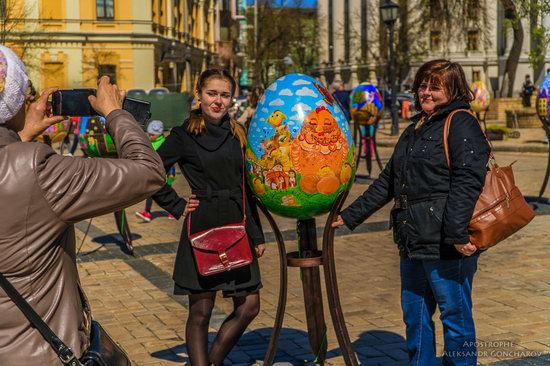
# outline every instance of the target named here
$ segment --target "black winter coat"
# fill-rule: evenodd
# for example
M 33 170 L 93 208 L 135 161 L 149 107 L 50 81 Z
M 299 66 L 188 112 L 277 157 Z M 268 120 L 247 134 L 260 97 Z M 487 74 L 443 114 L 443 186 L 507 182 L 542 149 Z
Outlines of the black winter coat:
M 243 168 L 242 150 L 238 139 L 232 136 L 228 117 L 218 126 L 207 123 L 205 132 L 198 137 L 187 132 L 188 120 L 181 126 L 173 129 L 158 151 L 165 167 L 170 167 L 177 163 L 194 193 L 199 200 L 199 206 L 191 215 L 191 234 L 222 225 L 241 222 L 243 218 L 242 200 Z M 187 217 L 184 222 L 176 259 L 173 278 L 178 286 L 188 293 L 193 292 L 222 290 L 228 295 L 253 291 L 261 287 L 259 268 L 253 246 L 265 242 L 256 208 L 250 198 L 248 186 L 245 182 L 245 189 L 247 193 L 246 228 L 254 259 L 252 265 L 216 275 L 203 277 L 198 274 L 187 233 Z M 152 197 L 157 204 L 179 219 L 184 212 L 186 200 L 180 197 L 171 186 L 166 185 Z
M 393 227 L 394 239 L 404 257 L 418 259 L 444 259 L 459 258 L 463 255 L 454 249 L 454 244 L 464 244 L 469 242 L 468 227 L 474 208 L 484 183 L 487 170 L 490 148 L 476 119 L 465 112 L 458 112 L 453 118 L 448 138 L 452 169 L 452 174 L 449 169 L 445 157 L 443 143 L 443 128 L 446 117 L 455 109 L 470 109 L 466 102 L 456 101 L 440 109 L 433 115 L 416 131 L 415 126 L 423 114 L 412 117 L 412 125 L 407 127 L 398 140 L 391 158 L 377 180 L 341 214 L 346 226 L 352 230 L 379 209 L 393 199 L 394 203 L 390 220 Z

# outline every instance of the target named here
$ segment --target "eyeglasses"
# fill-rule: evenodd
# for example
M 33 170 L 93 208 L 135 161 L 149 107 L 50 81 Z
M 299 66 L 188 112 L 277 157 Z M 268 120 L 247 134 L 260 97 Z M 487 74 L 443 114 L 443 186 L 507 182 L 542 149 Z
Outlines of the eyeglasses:
M 442 90 L 443 89 L 441 85 L 427 83 L 423 83 L 419 86 L 418 91 L 424 93 L 428 91 L 429 90 L 433 92 L 437 92 Z

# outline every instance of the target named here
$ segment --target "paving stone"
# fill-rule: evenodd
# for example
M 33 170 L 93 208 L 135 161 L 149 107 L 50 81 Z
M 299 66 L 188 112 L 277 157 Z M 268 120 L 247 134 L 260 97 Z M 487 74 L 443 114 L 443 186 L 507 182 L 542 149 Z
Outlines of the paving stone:
M 180 364 L 188 361 L 185 345 L 185 325 L 188 302 L 186 296 L 174 296 L 171 276 L 182 223 L 157 216 L 150 224 L 140 224 L 132 212 L 144 209 L 141 203 L 128 209 L 128 220 L 135 238 L 135 255 L 131 256 L 121 252 L 112 214 L 94 218 L 78 259 L 80 278 L 91 303 L 94 316 L 128 352 L 136 366 Z M 511 341 L 518 349 L 538 352 L 537 357 L 525 357 L 513 352 L 494 357 L 489 354 L 480 357 L 480 364 L 495 366 L 550 365 L 550 256 L 547 251 L 550 240 L 549 211 L 537 217 L 524 229 L 481 256 L 474 284 L 474 314 L 479 342 Z M 405 365 L 404 330 L 399 300 L 399 260 L 391 232 L 387 230 L 389 206 L 379 211 L 356 231 L 338 230 L 335 240 L 335 254 L 339 291 L 351 342 L 360 360 L 369 365 Z M 247 361 L 231 359 L 229 363 L 238 364 L 263 360 L 272 332 L 279 288 L 279 259 L 276 245 L 270 242 L 260 264 L 264 286 L 261 292 L 262 309 L 234 350 Z M 288 268 L 288 303 L 275 360 L 277 365 L 301 365 L 314 357 L 310 351 L 299 270 Z M 518 186 L 525 195 L 537 195 L 545 171 L 547 156 L 542 154 L 523 154 L 497 152 L 499 163 L 503 166 L 517 159 L 514 169 Z M 328 340 L 327 366 L 344 364 L 330 319 L 323 281 L 323 298 Z M 233 307 L 232 301 L 218 295 L 209 338 L 213 340 L 216 331 Z M 288 251 L 295 249 L 295 220 L 277 217 L 277 221 L 284 233 Z M 366 189 L 367 184 L 354 184 L 346 204 L 351 202 Z M 442 352 L 442 331 L 435 313 L 438 352 Z M 77 239 L 83 239 L 88 222 L 77 223 Z M 175 188 L 184 195 L 190 193 L 181 178 Z M 319 233 L 326 219 L 324 215 L 316 220 Z M 387 162 L 391 149 L 381 148 L 382 157 Z M 274 238 L 266 221 L 263 226 L 270 241 Z

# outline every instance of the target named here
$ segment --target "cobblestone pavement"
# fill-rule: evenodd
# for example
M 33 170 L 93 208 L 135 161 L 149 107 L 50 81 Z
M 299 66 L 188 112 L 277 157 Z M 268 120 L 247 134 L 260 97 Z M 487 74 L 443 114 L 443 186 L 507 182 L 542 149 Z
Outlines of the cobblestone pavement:
M 93 314 L 124 347 L 136 365 L 177 365 L 187 362 L 184 328 L 187 315 L 187 297 L 173 295 L 171 275 L 181 227 L 178 221 L 168 219 L 161 209 L 154 206 L 155 220 L 145 225 L 134 217 L 134 211 L 142 211 L 143 203 L 127 209 L 128 218 L 134 236 L 135 256 L 129 256 L 121 251 L 113 215 L 107 215 L 77 224 L 77 236 L 81 245 L 78 261 L 81 280 L 92 305 Z M 550 365 L 550 227 L 545 210 L 526 228 L 481 256 L 474 286 L 474 307 L 479 345 L 480 364 L 497 366 Z M 340 293 L 346 322 L 354 348 L 361 363 L 368 365 L 407 365 L 399 296 L 398 254 L 387 227 L 389 207 L 385 207 L 353 233 L 340 229 L 335 240 L 335 251 Z M 279 282 L 277 249 L 269 225 L 263 223 L 269 243 L 267 252 L 261 260 L 263 287 L 261 291 L 262 309 L 225 364 L 248 365 L 262 360 L 268 344 L 278 298 Z M 309 350 L 299 271 L 289 267 L 289 288 L 287 309 L 276 360 L 279 365 L 302 365 L 310 363 L 314 357 Z M 496 155 L 502 165 L 518 160 L 514 167 L 518 185 L 525 195 L 537 195 L 546 166 L 545 154 L 500 152 Z M 330 319 L 325 295 L 325 316 L 327 320 L 328 365 L 344 365 Z M 231 301 L 219 296 L 209 329 L 213 338 L 225 316 L 231 312 Z M 295 221 L 276 217 L 287 239 L 287 251 L 295 248 Z M 364 191 L 369 181 L 363 180 L 353 186 L 348 202 Z M 189 193 L 181 174 L 176 182 L 176 189 L 183 194 Z M 438 351 L 442 352 L 441 326 L 435 322 L 438 329 Z M 392 150 L 381 147 L 380 152 L 386 162 Z M 326 217 L 317 218 L 317 227 L 322 229 Z M 375 167 L 374 176 L 380 172 Z

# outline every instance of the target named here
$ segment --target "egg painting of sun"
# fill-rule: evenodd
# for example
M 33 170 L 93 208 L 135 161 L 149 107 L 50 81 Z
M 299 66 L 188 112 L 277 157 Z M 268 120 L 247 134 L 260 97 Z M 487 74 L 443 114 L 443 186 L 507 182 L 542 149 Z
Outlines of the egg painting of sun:
M 258 104 L 248 131 L 246 157 L 247 179 L 254 193 L 271 212 L 282 216 L 300 219 L 312 218 L 329 211 L 338 194 L 351 186 L 355 172 L 353 161 L 354 153 L 353 140 L 345 116 L 337 103 L 323 85 L 314 78 L 301 74 L 288 74 L 278 79 L 267 88 L 264 95 Z

